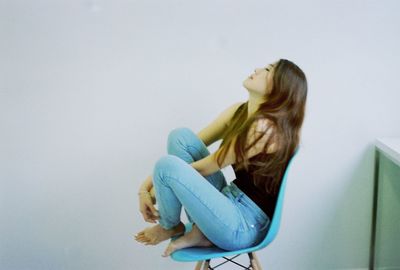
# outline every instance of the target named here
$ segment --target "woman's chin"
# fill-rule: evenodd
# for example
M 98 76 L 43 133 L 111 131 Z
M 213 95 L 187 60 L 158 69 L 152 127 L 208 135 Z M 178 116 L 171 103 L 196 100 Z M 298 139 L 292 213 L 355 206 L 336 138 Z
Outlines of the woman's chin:
M 248 78 L 246 79 L 242 82 L 242 84 L 247 90 L 247 83 L 250 79 L 251 78 Z

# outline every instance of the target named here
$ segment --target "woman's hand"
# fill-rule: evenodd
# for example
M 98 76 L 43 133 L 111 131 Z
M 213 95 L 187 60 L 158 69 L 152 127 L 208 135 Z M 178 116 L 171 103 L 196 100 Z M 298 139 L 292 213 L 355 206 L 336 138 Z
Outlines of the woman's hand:
M 156 202 L 155 194 L 154 191 L 154 187 L 152 187 L 150 191 L 146 192 L 144 190 L 138 191 L 140 192 L 139 197 L 139 207 L 144 219 L 146 222 L 157 223 L 156 220 L 159 219 L 159 215 L 158 210 L 153 206 Z
M 152 200 L 153 205 L 157 204 L 156 203 L 155 191 L 154 186 L 153 186 L 150 191 L 150 193 Z

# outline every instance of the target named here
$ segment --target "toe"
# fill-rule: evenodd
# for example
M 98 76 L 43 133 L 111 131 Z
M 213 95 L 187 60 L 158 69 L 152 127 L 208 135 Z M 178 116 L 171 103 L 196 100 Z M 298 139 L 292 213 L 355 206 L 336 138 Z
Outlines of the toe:
M 163 254 L 162 255 L 163 257 L 167 257 L 171 255 L 170 254 L 174 251 L 174 247 L 173 244 L 170 243 L 166 249 L 165 250 Z
M 149 241 L 146 237 L 142 236 L 143 237 L 138 237 L 136 240 L 140 242 L 144 243 Z
M 142 240 L 146 238 L 143 236 L 139 236 L 135 238 L 138 240 Z
M 143 239 L 137 239 L 138 242 L 145 242 L 145 240 Z
M 140 232 L 136 234 L 135 237 L 139 237 L 144 235 L 144 232 Z

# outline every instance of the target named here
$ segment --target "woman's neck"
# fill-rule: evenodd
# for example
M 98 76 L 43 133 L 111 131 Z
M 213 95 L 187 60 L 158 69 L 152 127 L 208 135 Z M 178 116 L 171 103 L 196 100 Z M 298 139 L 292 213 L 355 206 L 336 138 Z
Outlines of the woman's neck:
M 249 97 L 248 104 L 247 119 L 248 119 L 258 110 L 259 106 L 262 103 L 266 101 L 260 97 L 258 97 L 250 95 Z

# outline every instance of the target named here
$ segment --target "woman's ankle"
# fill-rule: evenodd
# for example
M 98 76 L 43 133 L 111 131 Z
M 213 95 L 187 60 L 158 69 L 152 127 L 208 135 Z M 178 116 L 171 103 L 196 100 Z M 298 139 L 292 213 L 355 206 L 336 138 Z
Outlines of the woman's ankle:
M 183 234 L 185 231 L 185 226 L 183 222 L 181 222 L 170 230 L 174 231 L 173 232 L 174 237 L 175 236 L 181 234 Z

